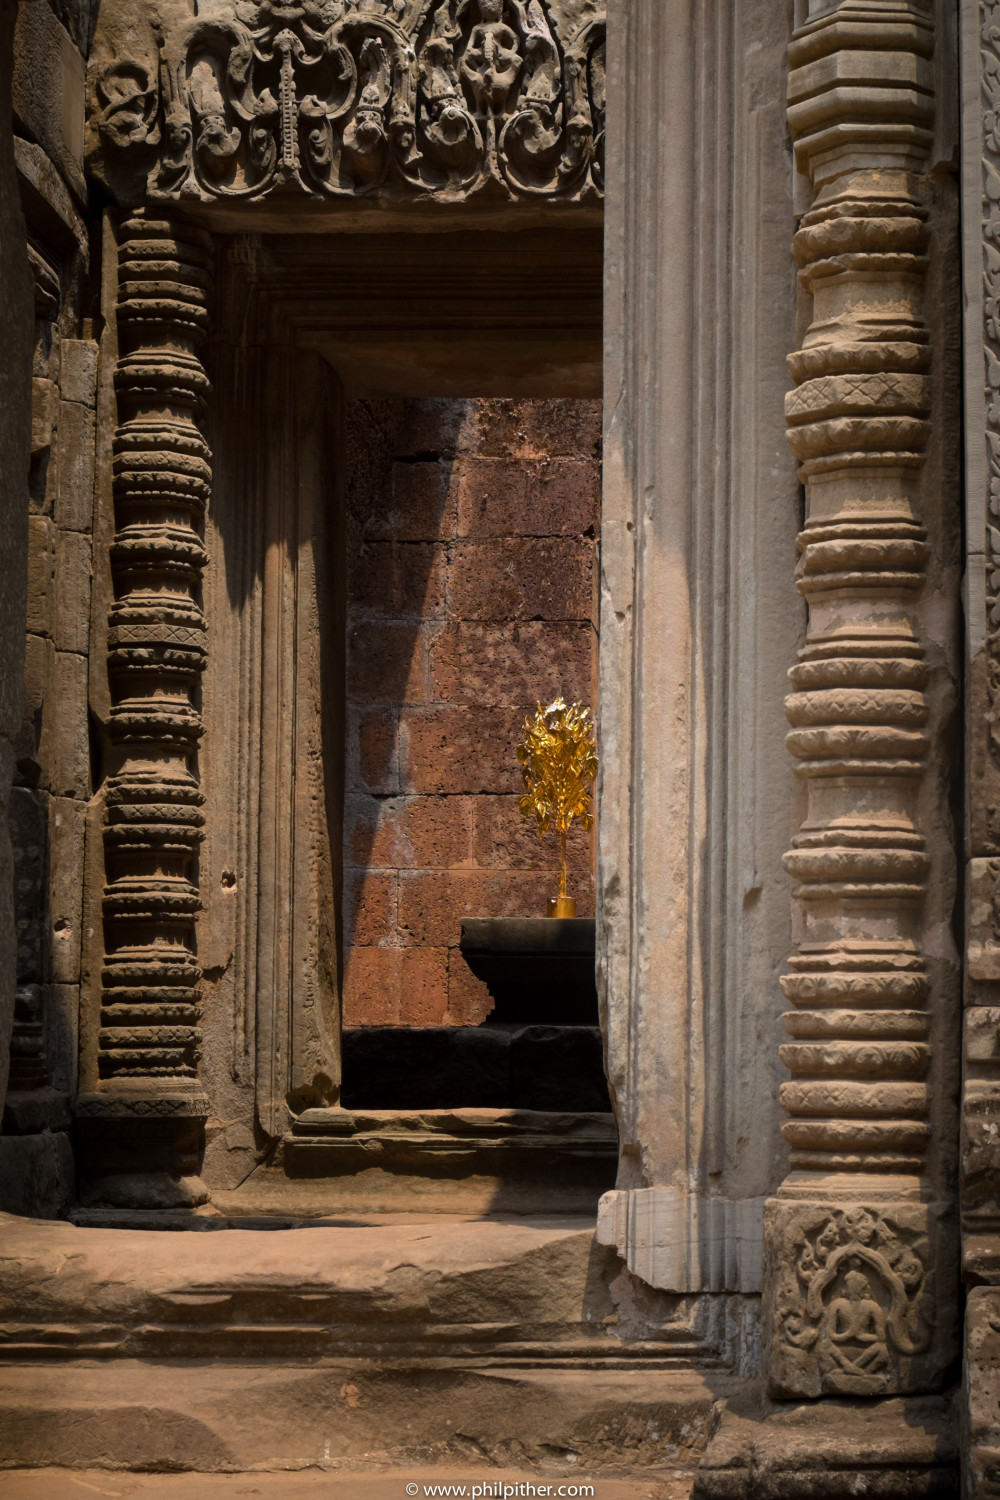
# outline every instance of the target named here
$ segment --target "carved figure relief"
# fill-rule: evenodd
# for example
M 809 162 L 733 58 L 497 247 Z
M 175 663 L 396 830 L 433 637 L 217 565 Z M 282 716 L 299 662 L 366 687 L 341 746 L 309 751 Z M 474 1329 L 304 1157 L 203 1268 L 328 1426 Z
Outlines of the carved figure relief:
M 553 195 L 576 197 L 601 191 L 604 131 L 604 20 L 589 21 L 566 44 L 559 39 L 544 0 L 240 0 L 188 23 L 163 39 L 158 67 L 134 58 L 117 58 L 99 69 L 92 87 L 94 125 L 106 156 L 146 161 L 148 198 L 260 198 L 284 188 L 328 198 L 387 191 L 467 198 L 492 182 L 510 196 Z
M 915 1355 L 927 1347 L 929 1332 L 925 1309 L 927 1243 L 921 1238 L 912 1239 L 884 1216 L 863 1207 L 832 1211 L 817 1227 L 804 1232 L 780 1313 L 783 1339 L 796 1350 L 812 1351 L 825 1392 L 874 1396 L 889 1389 L 897 1357 Z
M 862 1195 L 839 1204 L 774 1199 L 767 1205 L 765 1234 L 765 1327 L 772 1394 L 780 1397 L 879 1396 L 903 1390 L 932 1389 L 947 1379 L 952 1358 L 950 1278 L 956 1271 L 954 1238 L 944 1217 L 924 1203 L 884 1202 Z

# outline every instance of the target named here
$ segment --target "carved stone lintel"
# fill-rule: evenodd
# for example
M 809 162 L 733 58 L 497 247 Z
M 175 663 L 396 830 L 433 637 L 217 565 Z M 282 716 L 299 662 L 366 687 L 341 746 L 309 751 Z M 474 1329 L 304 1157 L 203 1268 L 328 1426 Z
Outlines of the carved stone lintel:
M 192 21 L 185 10 L 141 51 L 134 26 L 127 31 L 130 53 L 122 56 L 111 6 L 103 9 L 91 80 L 91 164 L 108 182 L 135 168 L 144 180 L 141 195 L 149 200 L 256 200 L 285 189 L 322 198 L 433 196 L 452 201 L 470 197 L 491 184 L 509 198 L 599 196 L 604 179 L 604 8 L 590 4 L 562 35 L 549 0 L 274 0 L 231 0 Z

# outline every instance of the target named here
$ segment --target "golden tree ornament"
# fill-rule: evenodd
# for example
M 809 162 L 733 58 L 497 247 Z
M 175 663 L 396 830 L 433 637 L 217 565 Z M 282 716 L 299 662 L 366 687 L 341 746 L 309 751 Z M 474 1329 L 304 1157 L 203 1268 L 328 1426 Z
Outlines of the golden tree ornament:
M 595 726 L 588 708 L 578 702 L 569 705 L 560 697 L 545 708 L 539 702 L 535 717 L 525 720 L 523 738 L 516 751 L 526 790 L 518 803 L 523 816 L 536 819 L 538 837 L 542 840 L 553 825 L 558 836 L 560 856 L 559 898 L 549 900 L 549 916 L 575 916 L 575 901 L 567 895 L 566 839 L 570 827 L 577 818 L 585 830 L 590 830 L 595 822 L 590 809 L 590 788 L 597 774 L 598 764 Z

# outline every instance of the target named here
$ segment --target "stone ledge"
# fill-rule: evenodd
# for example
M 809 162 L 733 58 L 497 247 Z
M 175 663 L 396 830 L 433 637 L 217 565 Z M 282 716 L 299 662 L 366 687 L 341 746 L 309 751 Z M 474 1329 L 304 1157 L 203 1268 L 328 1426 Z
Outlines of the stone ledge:
M 236 1470 L 326 1468 L 329 1493 L 341 1494 L 336 1471 L 476 1461 L 481 1467 L 480 1481 L 495 1474 L 498 1463 L 536 1469 L 534 1479 L 626 1470 L 655 1480 L 664 1467 L 694 1469 L 707 1440 L 714 1400 L 733 1385 L 688 1371 L 442 1370 L 423 1372 L 374 1363 L 361 1368 L 335 1361 L 316 1366 L 235 1365 L 223 1362 L 186 1367 L 133 1361 L 0 1369 L 0 1448 L 9 1467 L 37 1465 L 227 1472 Z
M 276 1231 L 218 1229 L 208 1241 L 200 1234 L 86 1228 L 3 1216 L 0 1220 L 0 1359 L 29 1362 L 41 1358 L 148 1358 L 400 1360 L 402 1369 L 417 1365 L 525 1366 L 559 1364 L 587 1367 L 719 1362 L 719 1352 L 693 1329 L 683 1307 L 672 1320 L 647 1322 L 640 1328 L 620 1324 L 614 1285 L 622 1270 L 616 1255 L 595 1244 L 592 1219 L 463 1220 L 445 1219 Z
M 491 1485 L 492 1496 L 513 1495 L 517 1484 L 586 1483 L 589 1476 L 571 1465 L 572 1454 L 562 1463 L 549 1457 L 541 1468 L 496 1468 L 481 1459 L 477 1467 L 455 1467 L 458 1462 L 468 1465 L 472 1457 L 461 1443 L 456 1441 L 453 1461 L 437 1468 L 409 1463 L 405 1470 L 359 1474 L 326 1462 L 302 1471 L 236 1471 L 224 1474 L 119 1472 L 105 1469 L 54 1469 L 10 1470 L 0 1476 L 0 1490 L 5 1500 L 45 1500 L 84 1489 L 120 1500 L 233 1500 L 251 1494 L 266 1500 L 330 1500 L 334 1483 L 337 1500 L 402 1500 L 406 1482 L 417 1482 L 421 1496 L 425 1486 L 463 1486 L 470 1497 L 475 1486 Z M 611 1477 L 602 1469 L 600 1477 L 600 1500 L 649 1500 L 652 1476 L 628 1477 L 626 1464 L 622 1477 Z M 655 1500 L 689 1500 L 694 1477 L 693 1470 L 671 1467 L 666 1474 L 655 1473 Z
M 693 1500 L 843 1500 L 848 1495 L 871 1496 L 883 1500 L 947 1500 L 959 1497 L 958 1419 L 950 1396 L 882 1400 L 862 1403 L 831 1400 L 748 1409 L 751 1399 L 744 1395 L 722 1414 L 698 1472 Z
M 479 1109 L 413 1112 L 320 1109 L 305 1111 L 283 1139 L 276 1163 L 253 1174 L 243 1191 L 277 1194 L 299 1190 L 310 1180 L 316 1181 L 317 1202 L 328 1212 L 335 1206 L 399 1212 L 407 1207 L 436 1205 L 441 1212 L 594 1213 L 601 1194 L 613 1185 L 617 1169 L 617 1134 L 611 1114 Z

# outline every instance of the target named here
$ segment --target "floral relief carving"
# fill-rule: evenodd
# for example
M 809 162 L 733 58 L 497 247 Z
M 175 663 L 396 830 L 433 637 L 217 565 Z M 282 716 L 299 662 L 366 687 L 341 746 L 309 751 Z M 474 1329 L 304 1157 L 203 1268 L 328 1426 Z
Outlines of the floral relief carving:
M 604 130 L 604 21 L 593 17 L 566 40 L 559 37 L 546 0 L 242 0 L 179 27 L 161 40 L 158 69 L 132 58 L 116 58 L 98 71 L 93 88 L 93 122 L 106 159 L 144 160 L 148 198 L 261 198 L 283 188 L 321 197 L 430 194 L 463 199 L 494 183 L 508 196 L 555 195 L 573 198 L 601 192 Z

